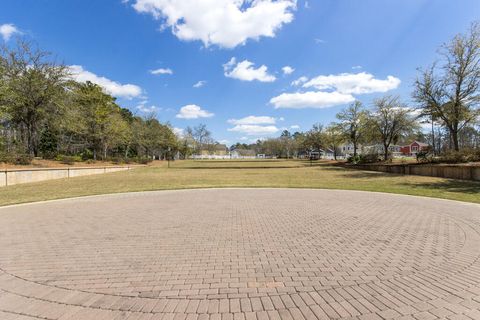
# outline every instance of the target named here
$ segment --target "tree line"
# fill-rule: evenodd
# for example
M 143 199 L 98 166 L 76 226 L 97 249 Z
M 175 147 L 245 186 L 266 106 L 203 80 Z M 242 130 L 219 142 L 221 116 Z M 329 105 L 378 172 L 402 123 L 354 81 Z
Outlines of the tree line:
M 166 157 L 178 151 L 179 143 L 169 124 L 160 123 L 154 116 L 142 117 L 134 115 L 131 111 L 118 105 L 115 98 L 107 93 L 99 86 L 90 82 L 83 83 L 72 80 L 69 68 L 63 64 L 56 62 L 51 54 L 41 50 L 31 43 L 20 39 L 11 47 L 4 45 L 0 50 L 0 153 L 5 158 L 19 156 L 53 158 L 63 155 L 77 156 L 86 159 L 99 159 L 106 160 L 114 157 L 143 159 L 157 157 Z

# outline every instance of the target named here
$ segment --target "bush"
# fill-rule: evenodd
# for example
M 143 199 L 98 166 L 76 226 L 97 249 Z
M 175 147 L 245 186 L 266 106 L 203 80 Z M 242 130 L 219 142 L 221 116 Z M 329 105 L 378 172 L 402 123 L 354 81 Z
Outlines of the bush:
M 83 151 L 80 155 L 83 161 L 89 160 L 93 159 L 93 152 L 89 149 L 87 149 Z
M 351 155 L 349 158 L 348 156 L 347 163 L 350 163 L 355 164 L 360 163 L 361 157 L 361 156 L 357 154 L 356 156 Z
M 115 164 L 124 164 L 129 162 L 127 162 L 128 160 L 122 157 L 112 157 L 108 159 L 110 161 Z
M 147 164 L 153 161 L 151 158 L 136 158 L 134 161 L 140 164 Z
M 71 165 L 75 163 L 76 162 L 80 162 L 82 161 L 82 157 L 80 156 L 71 156 L 61 155 L 57 155 L 55 158 L 55 160 L 59 161 L 64 164 Z
M 28 165 L 32 163 L 33 158 L 31 155 L 27 154 L 20 154 L 12 153 L 6 154 L 8 153 L 2 153 L 4 154 L 0 154 L 0 162 L 2 162 L 17 165 Z
M 437 162 L 444 163 L 459 163 L 476 162 L 480 161 L 480 149 L 464 149 L 459 151 L 455 151 L 451 150 L 446 152 L 434 160 Z
M 420 151 L 416 154 L 416 158 L 417 162 L 422 163 L 428 163 L 433 161 L 433 156 L 429 151 L 425 150 L 426 151 Z
M 124 160 L 125 163 L 130 163 L 132 162 L 140 164 L 147 164 L 153 161 L 151 158 L 141 157 L 133 157 Z
M 357 162 L 361 164 L 374 163 L 378 163 L 376 162 L 382 161 L 382 157 L 377 153 L 371 153 L 367 154 L 361 154 L 359 157 L 359 161 Z

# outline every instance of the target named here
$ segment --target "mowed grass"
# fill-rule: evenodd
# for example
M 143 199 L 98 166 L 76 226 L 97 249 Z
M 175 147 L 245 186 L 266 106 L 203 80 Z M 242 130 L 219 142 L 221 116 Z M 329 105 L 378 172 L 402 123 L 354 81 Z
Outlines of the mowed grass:
M 377 172 L 362 171 L 340 167 L 327 162 L 317 162 L 285 160 L 206 161 L 179 161 L 171 162 L 171 167 L 167 168 L 167 162 L 158 162 L 151 166 L 138 168 L 130 171 L 120 172 L 18 185 L 0 188 L 0 205 L 4 205 L 81 196 L 126 192 L 174 189 L 228 187 L 321 188 L 328 189 L 342 189 L 372 191 L 424 196 L 480 203 L 480 182 L 464 181 L 429 177 L 397 175 Z

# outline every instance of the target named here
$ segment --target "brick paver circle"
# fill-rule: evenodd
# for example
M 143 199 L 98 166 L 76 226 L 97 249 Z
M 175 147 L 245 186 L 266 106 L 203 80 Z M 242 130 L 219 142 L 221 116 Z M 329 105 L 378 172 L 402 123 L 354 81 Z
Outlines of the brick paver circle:
M 211 189 L 203 190 L 167 191 L 101 196 L 0 208 L 0 319 L 330 319 L 335 318 L 390 319 L 480 318 L 480 206 L 444 200 L 352 191 L 281 189 Z

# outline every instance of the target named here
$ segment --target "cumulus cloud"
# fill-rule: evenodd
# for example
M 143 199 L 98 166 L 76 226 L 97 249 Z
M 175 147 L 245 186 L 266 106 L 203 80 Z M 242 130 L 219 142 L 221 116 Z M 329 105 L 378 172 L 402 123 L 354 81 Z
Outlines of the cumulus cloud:
M 78 65 L 69 65 L 69 70 L 73 79 L 79 82 L 84 82 L 89 81 L 98 85 L 102 87 L 105 91 L 113 96 L 128 99 L 130 99 L 141 96 L 142 90 L 139 86 L 131 84 L 122 84 L 104 77 L 99 76 L 89 71 L 85 70 L 82 66 Z
M 290 129 L 300 129 L 300 126 L 298 125 L 292 125 L 291 124 Z
M 293 81 L 292 81 L 291 85 L 294 86 L 299 86 L 303 84 L 308 81 L 308 78 L 304 76 L 303 76 L 299 78 Z
M 385 92 L 395 89 L 400 85 L 401 80 L 393 76 L 389 76 L 385 79 L 377 79 L 371 74 L 364 72 L 360 73 L 344 73 L 336 75 L 322 75 L 309 79 L 303 76 L 292 82 L 291 85 L 304 88 L 307 92 L 284 93 L 271 99 L 269 102 L 277 108 L 325 108 L 349 103 L 355 100 L 354 95 Z
M 14 24 L 3 24 L 1 25 L 0 26 L 0 34 L 2 37 L 4 41 L 8 41 L 14 34 L 22 34 Z
M 254 125 L 267 124 L 275 124 L 277 120 L 273 117 L 265 116 L 249 116 L 239 119 L 231 119 L 227 121 L 229 123 L 235 125 L 256 124 Z
M 173 71 L 171 69 L 167 68 L 158 68 L 160 69 L 150 70 L 150 72 L 151 74 L 156 75 L 169 74 L 169 75 L 173 74 Z
M 214 114 L 202 109 L 200 106 L 194 104 L 190 104 L 182 107 L 176 117 L 182 119 L 189 119 L 208 118 L 214 116 Z
M 237 79 L 244 81 L 252 81 L 256 80 L 262 82 L 274 82 L 276 79 L 276 77 L 268 73 L 268 68 L 264 65 L 254 69 L 254 63 L 247 60 L 242 61 L 237 63 L 236 58 L 232 57 L 230 61 L 223 65 L 224 71 L 224 75 L 227 77 Z
M 344 73 L 336 75 L 327 75 L 329 76 L 321 75 L 314 78 L 303 84 L 303 87 L 308 88 L 312 87 L 321 90 L 334 90 L 346 94 L 362 94 L 380 92 L 386 92 L 390 90 L 395 89 L 400 85 L 401 81 L 397 78 L 389 75 L 385 80 L 377 79 L 371 74 L 364 72 L 355 74 L 349 73 Z
M 240 125 L 236 125 L 232 128 L 229 128 L 228 131 L 235 132 L 237 132 L 249 135 L 264 135 L 273 134 L 279 131 L 279 130 L 276 126 L 272 125 L 267 126 L 248 124 L 238 124 Z
M 204 86 L 207 82 L 207 81 L 202 80 L 200 81 L 199 81 L 192 86 L 195 88 L 200 88 Z
M 352 95 L 336 92 L 308 91 L 310 92 L 299 93 L 301 92 L 293 93 L 284 93 L 271 99 L 269 103 L 273 104 L 276 109 L 283 108 L 301 109 L 302 108 L 327 108 L 332 106 L 345 104 L 353 102 L 355 99 Z
M 261 37 L 274 37 L 276 33 L 283 25 L 291 22 L 294 17 L 293 12 L 296 8 L 296 0 L 214 0 L 135 0 L 133 7 L 137 12 L 151 14 L 156 20 L 161 20 L 162 28 L 171 28 L 172 32 L 177 38 L 187 41 L 201 40 L 206 47 L 213 45 L 226 48 L 233 48 L 244 43 L 249 39 L 257 40 Z
M 237 132 L 244 134 L 251 135 L 266 135 L 275 133 L 280 130 L 274 125 L 277 119 L 273 117 L 265 116 L 249 116 L 239 119 L 231 119 L 226 122 L 234 125 L 234 127 L 228 129 L 228 131 Z
M 282 69 L 282 70 L 285 75 L 289 75 L 293 73 L 295 70 L 295 69 L 289 66 L 284 66 Z

